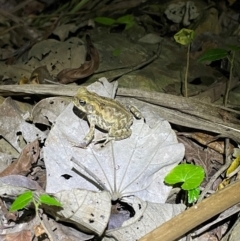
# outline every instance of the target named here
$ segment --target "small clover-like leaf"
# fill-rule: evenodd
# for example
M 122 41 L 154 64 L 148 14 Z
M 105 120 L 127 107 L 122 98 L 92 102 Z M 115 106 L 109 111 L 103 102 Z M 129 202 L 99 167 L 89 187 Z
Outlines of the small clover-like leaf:
M 229 52 L 229 51 L 224 49 L 220 49 L 216 48 L 217 49 L 212 49 L 208 50 L 201 55 L 197 61 L 199 62 L 208 61 L 214 61 L 222 59 L 228 56 Z
M 94 18 L 94 21 L 101 24 L 108 26 L 112 26 L 116 24 L 116 20 L 112 18 L 104 17 L 98 17 Z
M 200 166 L 198 166 L 190 164 L 180 164 L 170 171 L 170 173 L 165 177 L 164 181 L 169 184 L 183 183 L 181 187 L 182 187 L 183 190 L 189 190 L 194 189 L 200 185 L 203 180 L 204 176 L 204 169 Z
M 42 194 L 41 196 L 40 194 L 39 200 L 41 203 L 49 205 L 62 207 L 62 205 L 59 201 L 52 197 L 47 194 Z
M 188 191 L 188 203 L 192 203 L 196 201 L 197 201 L 198 198 L 200 193 L 200 189 L 198 188 L 194 188 L 196 189 L 192 189 Z
M 195 36 L 195 34 L 194 30 L 188 29 L 182 28 L 184 29 L 182 29 L 174 35 L 174 38 L 176 42 L 181 44 L 182 45 L 186 45 L 190 44 L 193 40 Z
M 26 192 L 18 196 L 12 204 L 9 211 L 11 212 L 19 210 L 25 207 L 29 204 L 33 197 L 33 195 L 32 191 L 26 191 Z
M 126 24 L 125 29 L 126 30 L 132 27 L 134 24 L 135 23 L 133 15 L 126 15 L 121 17 L 120 16 L 117 20 L 116 19 L 117 23 L 122 24 Z

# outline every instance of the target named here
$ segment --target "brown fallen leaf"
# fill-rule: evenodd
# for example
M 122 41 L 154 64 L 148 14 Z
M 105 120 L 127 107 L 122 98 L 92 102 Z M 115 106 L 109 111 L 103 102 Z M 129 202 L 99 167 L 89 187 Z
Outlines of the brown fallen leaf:
M 5 202 L 3 202 L 3 201 L 0 197 L 0 206 L 2 214 L 6 219 L 9 223 L 11 221 L 9 220 L 16 221 L 17 219 L 17 213 L 15 212 L 9 212 L 6 206 Z
M 34 226 L 34 232 L 36 237 L 38 237 L 45 233 L 45 231 L 41 224 L 40 224 L 36 226 Z
M 6 237 L 6 241 L 31 241 L 33 237 L 32 236 L 31 232 L 28 230 L 21 230 L 23 231 L 7 234 Z
M 188 137 L 189 137 L 195 140 L 199 143 L 205 146 L 209 147 L 214 150 L 222 154 L 225 152 L 225 145 L 224 140 L 217 140 L 218 138 L 218 136 L 215 136 L 200 132 L 187 133 L 181 132 L 183 133 L 178 133 L 178 135 L 182 135 Z M 229 152 L 232 153 L 234 148 L 234 147 L 230 142 L 229 147 Z
M 19 82 L 20 85 L 25 84 L 48 84 L 48 82 L 45 82 L 45 79 L 50 80 L 52 80 L 52 78 L 46 66 L 41 66 L 37 68 L 32 72 L 32 73 L 29 79 L 24 76 Z
M 97 50 L 94 46 L 89 35 L 86 35 L 86 44 L 87 52 L 86 59 L 85 63 L 78 68 L 70 68 L 64 69 L 58 73 L 57 78 L 59 82 L 63 84 L 67 84 L 76 81 L 77 79 L 81 79 L 87 77 L 91 75 L 98 69 L 99 65 L 99 54 Z
M 198 165 L 202 166 L 204 169 L 206 174 L 206 178 L 207 178 L 211 175 L 212 169 L 212 161 L 216 161 L 222 164 L 223 162 L 223 155 L 209 148 L 205 149 L 190 139 L 184 136 L 178 136 L 178 138 L 179 142 L 184 144 L 185 148 L 185 157 L 187 161 L 187 162 L 191 163 L 193 162 Z
M 30 172 L 30 167 L 31 169 L 32 164 L 36 162 L 39 156 L 40 151 L 39 147 L 39 143 L 37 139 L 33 142 L 28 144 L 22 151 L 18 159 L 11 164 L 5 169 L 0 173 L 0 177 L 2 177 L 10 175 L 16 175 L 16 174 L 25 176 L 27 174 Z

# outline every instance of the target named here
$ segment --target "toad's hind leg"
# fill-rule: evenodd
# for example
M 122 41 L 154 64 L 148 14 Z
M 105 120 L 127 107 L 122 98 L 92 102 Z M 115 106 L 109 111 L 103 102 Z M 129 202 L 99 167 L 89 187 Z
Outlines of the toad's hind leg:
M 131 136 L 132 132 L 133 131 L 129 128 L 125 128 L 119 129 L 111 128 L 109 131 L 109 137 L 110 139 L 119 140 L 125 139 Z
M 110 129 L 108 135 L 102 138 L 95 141 L 93 142 L 96 143 L 103 141 L 105 142 L 101 145 L 102 147 L 106 145 L 109 141 L 114 140 L 119 140 L 117 141 L 124 139 L 125 139 L 131 136 L 132 132 L 132 130 L 130 129 L 124 128 L 119 130 L 115 130 L 114 128 Z

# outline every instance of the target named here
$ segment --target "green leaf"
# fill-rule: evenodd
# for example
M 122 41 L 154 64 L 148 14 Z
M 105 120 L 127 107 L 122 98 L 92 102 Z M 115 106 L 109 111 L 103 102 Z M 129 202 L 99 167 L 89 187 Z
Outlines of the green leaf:
M 49 205 L 62 207 L 62 205 L 59 201 L 52 197 L 47 194 L 42 194 L 41 196 L 40 194 L 39 200 L 41 203 Z
M 126 30 L 131 28 L 135 23 L 133 15 L 124 15 L 126 16 L 119 17 L 116 21 L 117 23 L 122 24 L 126 24 L 125 29 Z
M 118 48 L 114 50 L 112 54 L 113 54 L 114 57 L 118 57 L 120 55 L 121 51 L 121 50 L 122 49 Z
M 184 190 L 189 190 L 194 189 L 200 185 L 203 180 L 204 176 L 204 169 L 200 166 L 198 166 L 190 164 L 180 164 L 170 171 L 170 173 L 165 177 L 164 181 L 169 184 L 183 183 L 181 187 Z
M 190 44 L 193 40 L 195 36 L 195 34 L 194 30 L 188 29 L 182 28 L 184 29 L 182 29 L 174 35 L 174 38 L 176 42 L 182 44 L 182 45 L 186 45 Z
M 133 15 L 126 15 L 119 17 L 116 21 L 118 22 L 116 23 L 123 24 L 128 24 L 134 22 L 134 19 Z
M 112 26 L 116 24 L 116 20 L 112 18 L 104 17 L 98 17 L 94 18 L 94 21 L 101 24 L 108 26 Z
M 26 191 L 26 192 L 18 196 L 12 204 L 9 211 L 11 212 L 19 210 L 27 206 L 32 199 L 33 197 L 33 192 L 31 191 Z
M 194 188 L 196 189 L 192 189 L 188 191 L 188 203 L 192 203 L 198 200 L 200 192 L 200 189 L 198 188 Z
M 228 50 L 222 49 L 210 49 L 203 53 L 203 55 L 201 55 L 197 61 L 199 62 L 206 61 L 214 61 L 222 59 L 228 56 L 229 52 Z
M 232 45 L 225 45 L 232 51 L 239 51 L 240 50 L 240 46 Z

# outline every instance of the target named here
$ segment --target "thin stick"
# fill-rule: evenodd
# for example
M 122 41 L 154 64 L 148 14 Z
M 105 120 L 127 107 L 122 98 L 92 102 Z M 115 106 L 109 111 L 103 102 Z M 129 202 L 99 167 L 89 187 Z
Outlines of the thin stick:
M 188 78 L 189 64 L 190 47 L 190 43 L 188 46 L 187 55 L 187 60 L 186 67 L 185 78 L 184 83 L 185 91 L 184 95 L 185 93 L 185 97 L 188 97 Z
M 233 51 L 232 58 L 230 60 L 231 67 L 230 68 L 230 73 L 228 81 L 227 79 L 226 90 L 224 98 L 224 106 L 227 106 L 228 99 L 230 88 L 232 78 L 233 72 L 234 63 L 235 53 L 237 51 Z
M 201 202 L 210 189 L 212 185 L 216 180 L 230 165 L 232 161 L 231 160 L 228 149 L 229 149 L 229 140 L 227 137 L 225 140 L 225 163 L 212 177 L 208 183 L 205 188 L 202 192 L 197 202 L 197 203 Z

